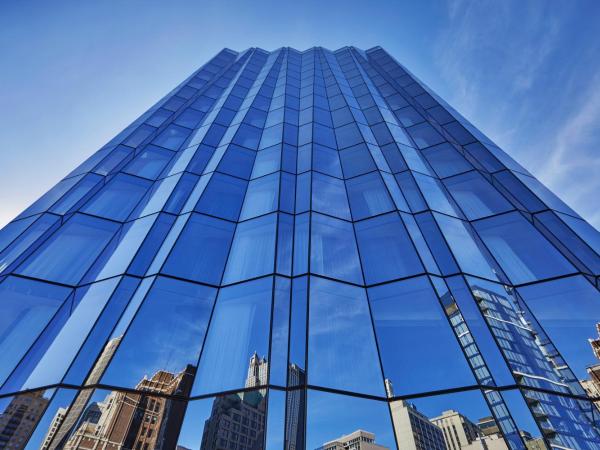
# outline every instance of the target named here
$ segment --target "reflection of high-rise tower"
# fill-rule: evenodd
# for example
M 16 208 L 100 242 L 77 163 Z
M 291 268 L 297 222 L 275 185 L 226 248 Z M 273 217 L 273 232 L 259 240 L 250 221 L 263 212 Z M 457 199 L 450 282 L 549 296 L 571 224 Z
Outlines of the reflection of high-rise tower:
M 408 450 L 447 450 L 442 430 L 436 425 L 430 421 L 428 417 L 418 411 L 414 405 L 402 400 L 391 402 L 390 407 L 394 426 L 399 449 Z
M 55 435 L 57 431 L 63 423 L 68 409 L 60 407 L 57 411 L 51 422 L 51 423 L 45 436 L 40 447 L 40 450 L 47 450 Z
M 285 445 L 285 450 L 300 450 L 304 449 L 304 430 L 306 407 L 306 392 L 302 389 L 295 389 L 287 392 L 286 403 L 286 427 L 285 434 L 286 438 Z M 288 369 L 288 379 L 291 386 L 296 386 L 303 387 L 306 381 L 305 371 L 297 365 L 292 363 Z
M 187 392 L 191 385 L 195 370 L 195 366 L 189 366 L 178 374 L 158 370 L 150 379 L 145 377 L 136 385 L 136 390 L 149 393 L 138 393 L 113 391 L 99 405 L 100 416 L 85 413 L 74 434 L 68 440 L 64 448 L 69 450 L 92 449 L 96 450 L 155 449 L 170 449 L 175 447 L 180 424 L 185 410 L 185 403 L 168 399 L 168 398 L 150 395 L 154 393 L 169 395 Z
M 430 421 L 439 427 L 443 433 L 446 446 L 449 450 L 456 450 L 464 448 L 473 443 L 476 439 L 480 437 L 481 433 L 478 427 L 466 417 L 458 412 L 453 410 L 443 411 L 441 415 L 430 419 Z
M 19 395 L 13 398 L 5 410 L 0 416 L 0 450 L 18 450 L 22 449 L 42 416 L 49 400 L 43 396 L 44 392 L 38 391 Z
M 252 356 L 250 360 L 245 387 L 247 388 L 254 387 L 263 386 L 267 384 L 268 367 L 268 361 L 264 357 L 260 358 L 256 352 Z
M 600 398 L 600 362 L 587 367 L 588 379 L 580 381 L 581 385 L 589 396 L 593 398 Z M 600 323 L 596 323 L 596 328 L 599 337 L 588 339 L 595 357 L 600 360 Z M 599 401 L 594 402 L 597 408 L 600 409 L 600 399 Z
M 48 450 L 54 450 L 63 448 L 69 435 L 80 418 L 82 412 L 86 407 L 90 398 L 93 393 L 93 389 L 87 389 L 79 392 L 65 418 L 62 425 L 55 434 L 55 437 L 48 442 Z M 112 358 L 121 341 L 122 335 L 108 341 L 86 380 L 87 385 L 97 384 Z
M 375 434 L 362 430 L 356 430 L 356 431 L 325 443 L 316 450 L 389 450 L 389 448 L 375 443 Z
M 260 391 L 253 391 L 235 394 L 218 397 L 214 400 L 210 417 L 205 422 L 202 439 L 201 450 L 257 450 L 262 448 L 264 435 L 266 404 L 265 395 Z

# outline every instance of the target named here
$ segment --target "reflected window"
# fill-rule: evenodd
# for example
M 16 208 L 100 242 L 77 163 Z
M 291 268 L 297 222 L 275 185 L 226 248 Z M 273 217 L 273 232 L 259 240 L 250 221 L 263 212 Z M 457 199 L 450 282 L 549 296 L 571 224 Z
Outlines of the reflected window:
M 368 291 L 385 376 L 393 385 L 395 395 L 401 395 L 467 386 L 475 384 L 475 380 L 449 323 L 431 286 L 425 276 L 371 288 Z
M 359 222 L 355 224 L 359 250 L 365 274 L 365 280 L 367 284 L 372 284 L 412 275 L 425 271 L 417 255 L 413 245 L 398 215 L 393 213 Z
M 19 267 L 18 273 L 28 276 L 74 285 L 78 283 L 115 234 L 119 227 L 117 223 L 110 221 L 79 214 L 75 214 L 67 221 L 31 256 Z
M 222 174 L 214 173 L 211 178 L 195 208 L 196 211 L 234 221 L 238 219 L 246 190 L 247 182 L 237 178 Z
M 152 377 L 168 379 L 183 375 L 191 378 L 195 372 L 197 361 L 199 357 L 217 289 L 167 278 L 158 277 L 149 292 L 124 336 L 115 337 L 120 343 L 112 360 L 101 381 L 105 384 L 140 388 L 143 383 Z M 188 395 L 190 384 L 189 380 L 186 389 L 173 393 Z
M 491 215 L 501 213 L 513 209 L 512 205 L 477 171 L 467 173 L 446 179 L 444 183 L 452 196 L 469 220 L 474 220 Z
M 367 446 L 383 450 L 385 449 L 396 450 L 396 444 L 392 427 L 389 408 L 386 402 L 317 391 L 309 391 L 307 396 L 306 449 L 350 448 Z M 409 447 L 403 446 L 403 441 L 399 440 L 401 450 Z M 288 420 L 287 429 L 295 425 Z
M 198 214 L 192 214 L 186 224 L 162 270 L 162 273 L 216 285 L 220 283 L 235 225 L 229 222 Z
M 311 270 L 315 273 L 355 283 L 363 283 L 359 258 L 352 224 L 345 221 L 318 214 L 312 214 L 312 220 L 310 249 L 311 265 Z
M 484 242 L 509 278 L 515 284 L 519 284 L 560 275 L 572 273 L 576 270 L 539 232 L 518 212 L 513 212 L 475 222 L 474 226 Z
M 370 173 L 346 181 L 352 214 L 354 220 L 359 220 L 364 218 L 373 216 L 393 210 L 394 206 L 385 185 L 380 176 L 376 173 Z
M 376 395 L 383 395 L 383 383 L 371 321 L 368 304 L 364 289 L 315 277 L 310 279 L 308 357 L 308 384 Z
M 274 264 L 277 217 L 275 213 L 238 224 L 222 282 L 226 284 L 268 274 L 274 272 Z
M 272 276 L 220 289 L 202 355 L 192 394 L 196 395 L 262 385 L 266 384 L 268 371 L 269 329 L 273 283 Z
M 0 353 L 2 357 L 2 363 L 0 367 L 0 386 L 4 383 L 8 376 L 56 313 L 72 291 L 71 289 L 15 277 L 9 277 L 0 284 L 0 302 L 2 306 L 2 313 L 0 317 Z
M 117 174 L 114 178 L 105 185 L 80 211 L 118 221 L 124 221 L 130 214 L 149 188 L 152 183 L 150 181 L 123 174 Z
M 343 180 L 336 178 L 323 175 L 319 173 L 312 173 L 312 209 L 316 211 L 344 219 L 350 220 L 350 212 L 348 206 L 346 191 Z

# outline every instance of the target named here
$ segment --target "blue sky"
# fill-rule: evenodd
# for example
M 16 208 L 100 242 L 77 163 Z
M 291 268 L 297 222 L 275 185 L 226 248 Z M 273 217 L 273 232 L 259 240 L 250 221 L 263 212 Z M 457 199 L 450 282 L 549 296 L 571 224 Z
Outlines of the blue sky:
M 365 48 L 380 44 L 550 187 L 595 226 L 600 227 L 600 211 L 596 197 L 600 190 L 600 159 L 597 154 L 600 137 L 600 37 L 595 28 L 600 18 L 600 3 L 592 0 L 567 2 L 527 1 L 448 1 L 425 2 L 329 0 L 297 2 L 263 0 L 177 1 L 169 2 L 131 0 L 94 2 L 59 1 L 51 2 L 4 2 L 0 8 L 0 53 L 3 62 L 0 74 L 0 226 L 8 221 L 224 46 L 239 50 L 256 45 L 270 50 L 287 44 L 301 50 L 317 44 L 331 49 L 350 44 Z

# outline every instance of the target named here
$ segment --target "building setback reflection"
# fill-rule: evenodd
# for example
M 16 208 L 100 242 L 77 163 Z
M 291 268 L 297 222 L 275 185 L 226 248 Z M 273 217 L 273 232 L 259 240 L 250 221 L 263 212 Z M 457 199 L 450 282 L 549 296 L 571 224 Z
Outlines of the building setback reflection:
M 5 410 L 0 416 L 0 450 L 17 450 L 22 449 L 41 418 L 49 402 L 48 398 L 44 397 L 44 391 L 40 391 L 22 394 L 17 396 L 12 399 Z
M 389 450 L 389 448 L 375 443 L 375 435 L 370 432 L 362 430 L 357 430 L 349 434 L 342 436 L 324 444 L 315 450 Z

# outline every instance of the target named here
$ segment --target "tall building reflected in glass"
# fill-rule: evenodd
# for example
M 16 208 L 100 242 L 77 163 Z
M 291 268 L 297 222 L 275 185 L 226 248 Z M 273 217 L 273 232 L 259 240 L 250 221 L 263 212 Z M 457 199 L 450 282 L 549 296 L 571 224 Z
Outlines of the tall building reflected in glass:
M 334 51 L 318 47 L 306 50 L 222 50 L 0 231 L 0 450 L 501 450 L 600 449 L 600 345 L 597 337 L 600 318 L 600 234 L 528 172 L 379 46 L 365 51 L 349 46 Z

